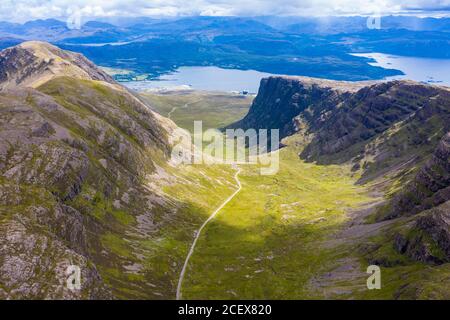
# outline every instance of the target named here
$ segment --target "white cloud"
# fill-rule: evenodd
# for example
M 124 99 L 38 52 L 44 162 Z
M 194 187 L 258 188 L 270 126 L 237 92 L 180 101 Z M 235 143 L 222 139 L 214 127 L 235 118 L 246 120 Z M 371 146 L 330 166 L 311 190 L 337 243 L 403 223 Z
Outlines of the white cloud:
M 244 16 L 265 15 L 304 15 L 308 16 L 366 14 L 381 13 L 385 14 L 396 13 L 433 13 L 439 11 L 450 12 L 450 0 L 0 0 L 0 20 L 21 22 L 34 19 L 55 18 L 64 18 L 68 16 L 71 9 L 76 7 L 81 10 L 82 14 L 90 17 L 109 16 L 174 16 L 197 15 L 215 15 L 219 16 L 228 15 Z

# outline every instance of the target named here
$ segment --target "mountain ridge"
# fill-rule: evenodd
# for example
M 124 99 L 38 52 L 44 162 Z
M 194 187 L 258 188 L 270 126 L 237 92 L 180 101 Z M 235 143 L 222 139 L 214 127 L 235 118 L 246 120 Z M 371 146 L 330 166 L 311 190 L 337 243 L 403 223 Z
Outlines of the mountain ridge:
M 79 79 L 92 80 L 96 80 L 114 84 L 115 82 L 110 76 L 101 70 L 95 67 L 93 63 L 80 54 L 61 50 L 57 47 L 44 42 L 34 41 L 29 41 L 8 49 L 3 50 L 0 55 L 0 89 L 14 88 L 20 85 L 29 86 L 35 88 L 44 83 L 58 76 L 69 76 Z
M 271 77 L 263 80 L 258 94 L 244 119 L 228 126 L 234 128 L 280 129 L 281 137 L 299 137 L 299 159 L 321 165 L 342 165 L 351 166 L 359 184 L 367 185 L 373 193 L 383 195 L 384 200 L 370 207 L 371 217 L 368 222 L 407 218 L 411 216 L 417 221 L 417 227 L 406 227 L 409 231 L 419 229 L 428 234 L 415 239 L 414 245 L 409 249 L 391 236 L 385 236 L 402 253 L 418 250 L 423 253 L 408 254 L 420 261 L 444 263 L 449 260 L 447 217 L 431 216 L 435 212 L 445 211 L 450 198 L 449 189 L 450 159 L 448 137 L 450 130 L 450 90 L 446 87 L 426 85 L 412 81 L 394 81 L 348 84 L 344 82 L 288 77 Z M 427 248 L 442 248 L 445 258 L 434 259 Z
M 63 51 L 45 43 L 31 42 L 0 52 L 0 68 L 3 75 L 0 85 L 0 261 L 0 297 L 6 299 L 40 298 L 45 299 L 111 299 L 119 296 L 136 297 L 150 297 L 154 290 L 147 280 L 115 287 L 111 282 L 121 282 L 128 278 L 127 267 L 130 263 L 141 263 L 145 256 L 137 254 L 144 242 L 154 238 L 153 233 L 168 227 L 169 221 L 178 219 L 186 209 L 157 188 L 149 188 L 153 176 L 164 169 L 170 156 L 172 131 L 177 128 L 173 122 L 155 113 L 140 99 L 118 84 L 81 55 Z M 71 265 L 80 266 L 83 283 L 82 290 L 70 291 L 66 285 L 66 269 Z M 170 288 L 168 280 L 151 273 L 152 280 Z M 141 290 L 129 291 L 129 286 L 139 286 Z M 132 247 L 127 241 L 131 238 L 135 239 Z

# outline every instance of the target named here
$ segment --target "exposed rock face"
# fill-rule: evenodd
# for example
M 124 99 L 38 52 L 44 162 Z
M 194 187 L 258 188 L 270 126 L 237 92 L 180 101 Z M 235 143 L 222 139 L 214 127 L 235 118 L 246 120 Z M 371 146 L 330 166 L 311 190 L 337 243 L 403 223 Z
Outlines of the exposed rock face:
M 108 75 L 83 56 L 79 54 L 62 50 L 45 42 L 29 41 L 14 47 L 3 50 L 0 54 L 0 89 L 13 88 L 19 86 L 27 86 L 36 87 L 58 76 L 67 76 L 79 79 L 103 81 L 113 83 L 113 79 Z
M 426 211 L 417 219 L 414 227 L 409 231 L 407 235 L 396 234 L 394 246 L 401 253 L 406 254 L 413 259 L 418 261 L 437 264 L 441 264 L 446 262 L 450 262 L 450 200 L 434 208 Z
M 399 81 L 377 84 L 366 87 L 353 94 L 336 109 L 331 117 L 319 128 L 315 131 L 315 135 L 312 141 L 304 151 L 301 157 L 321 162 L 331 155 L 342 161 L 346 161 L 355 156 L 355 152 L 347 152 L 351 147 L 359 143 L 364 144 L 374 137 L 384 132 L 397 123 L 406 119 L 419 110 L 435 103 L 431 98 L 437 96 L 441 93 L 445 95 L 446 103 L 450 103 L 450 94 L 445 90 L 434 87 Z M 363 146 L 360 150 L 354 150 L 358 153 L 364 151 Z
M 245 118 L 229 127 L 231 128 L 254 129 L 280 129 L 280 136 L 284 137 L 300 131 L 311 141 L 300 154 L 301 158 L 323 164 L 353 162 L 356 170 L 363 168 L 363 180 L 367 181 L 405 163 L 425 161 L 439 141 L 439 132 L 450 128 L 450 91 L 440 87 L 425 85 L 409 81 L 394 81 L 382 83 L 359 82 L 354 83 L 297 77 L 270 77 L 262 80 L 259 92 Z
M 406 190 L 397 195 L 389 204 L 383 216 L 387 219 L 397 217 L 401 215 L 412 215 L 431 208 L 450 200 L 450 132 L 448 132 L 441 140 L 433 155 L 419 171 L 413 180 L 406 186 Z
M 292 77 L 271 77 L 262 80 L 259 93 L 245 118 L 230 127 L 248 129 L 264 129 L 279 128 L 282 137 L 298 132 L 305 136 L 306 145 L 299 155 L 302 159 L 323 164 L 351 164 L 354 171 L 361 171 L 361 183 L 371 181 L 383 186 L 392 186 L 393 180 L 400 186 L 389 203 L 379 211 L 378 220 L 421 214 L 408 235 L 398 235 L 395 239 L 395 248 L 415 260 L 431 263 L 449 262 L 448 250 L 449 228 L 448 220 L 450 193 L 450 89 L 443 87 L 425 85 L 409 81 L 396 81 L 372 83 L 351 83 Z
M 361 83 L 351 84 L 347 82 L 343 82 L 296 77 L 270 77 L 261 80 L 259 91 L 248 113 L 242 120 L 229 126 L 229 128 L 256 129 L 280 129 L 280 137 L 285 137 L 297 132 L 299 123 L 299 116 L 306 119 L 308 122 L 319 121 L 323 121 L 328 116 L 327 112 L 333 109 L 341 102 L 349 97 L 351 92 L 364 85 Z
M 430 235 L 433 239 L 439 246 L 442 250 L 445 255 L 446 260 L 450 262 L 450 201 L 448 201 L 443 204 L 439 206 L 430 213 L 419 218 L 417 222 L 417 227 Z
M 2 218 L 0 225 L 0 279 L 2 286 L 0 293 L 0 299 L 19 299 L 35 298 L 46 299 L 101 299 L 112 298 L 111 292 L 104 284 L 96 268 L 89 261 L 87 253 L 87 231 L 83 223 L 83 216 L 74 209 L 54 202 L 49 194 L 43 190 L 37 203 L 29 203 L 37 198 L 33 193 L 37 191 L 31 187 L 23 187 L 16 184 L 2 183 L 0 187 L 0 214 Z M 70 290 L 66 283 L 67 278 L 66 271 L 70 265 L 78 265 L 81 271 L 82 290 Z
M 103 279 L 98 269 L 125 270 L 126 265 L 139 261 L 133 255 L 133 248 L 127 246 L 123 238 L 130 234 L 137 238 L 149 237 L 132 223 L 144 214 L 156 230 L 159 224 L 153 221 L 156 212 L 172 212 L 161 197 L 146 187 L 146 178 L 153 173 L 158 162 L 166 161 L 170 152 L 169 136 L 174 124 L 153 113 L 147 106 L 125 89 L 116 84 L 105 74 L 80 55 L 63 51 L 48 44 L 31 42 L 0 52 L 0 299 L 38 298 L 65 299 L 84 299 L 115 298 L 117 293 Z M 68 288 L 66 270 L 69 265 L 78 265 L 81 270 L 82 289 L 73 291 Z M 118 240 L 126 248 L 127 258 L 117 252 L 115 245 Z M 151 287 L 152 283 L 142 281 L 142 295 Z

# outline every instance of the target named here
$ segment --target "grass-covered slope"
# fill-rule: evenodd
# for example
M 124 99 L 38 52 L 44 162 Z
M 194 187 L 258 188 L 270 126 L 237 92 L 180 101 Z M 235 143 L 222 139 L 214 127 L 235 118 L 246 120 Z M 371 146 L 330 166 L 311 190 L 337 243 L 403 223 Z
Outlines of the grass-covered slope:
M 8 184 L 21 189 L 16 200 L 3 192 L 2 203 L 4 239 L 12 237 L 22 238 L 23 243 L 12 251 L 15 241 L 6 242 L 1 255 L 4 267 L 1 274 L 4 284 L 4 297 L 17 298 L 53 297 L 58 298 L 83 297 L 112 297 L 112 288 L 103 284 L 100 270 L 104 267 L 101 262 L 110 263 L 116 260 L 121 261 L 123 257 L 114 258 L 117 243 L 107 241 L 112 234 L 123 245 L 125 228 L 133 224 L 135 228 L 141 216 L 156 216 L 158 196 L 145 189 L 146 178 L 167 155 L 169 151 L 166 131 L 147 108 L 128 93 L 91 80 L 77 80 L 73 78 L 57 78 L 39 87 L 39 91 L 27 88 L 0 92 L 1 130 L 0 155 L 0 168 L 3 190 L 8 190 Z M 84 291 L 72 294 L 65 286 L 64 266 L 77 261 L 77 254 L 91 272 L 84 279 Z M 56 267 L 62 270 L 50 282 L 54 287 L 47 287 L 44 276 L 39 282 L 35 279 L 50 273 Z M 100 293 L 96 293 L 95 285 L 88 286 L 95 279 L 99 284 Z M 29 275 L 14 271 L 14 266 L 20 270 L 28 270 Z M 32 243 L 35 237 L 42 249 Z M 14 201 L 14 206 L 9 205 L 9 201 Z M 50 245 L 55 247 L 53 254 Z

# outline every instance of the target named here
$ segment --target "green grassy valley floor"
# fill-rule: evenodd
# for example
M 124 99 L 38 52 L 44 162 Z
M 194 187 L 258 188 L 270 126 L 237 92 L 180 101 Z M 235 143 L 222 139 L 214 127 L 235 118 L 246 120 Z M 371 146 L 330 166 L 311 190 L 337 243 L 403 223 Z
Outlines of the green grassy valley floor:
M 272 176 L 261 176 L 258 167 L 243 165 L 240 177 L 243 187 L 242 191 L 227 205 L 205 231 L 199 243 L 188 269 L 183 293 L 185 298 L 200 299 L 208 299 L 212 298 L 279 299 L 311 298 L 310 280 L 316 275 L 332 267 L 335 257 L 334 251 L 321 248 L 323 242 L 336 231 L 346 219 L 346 211 L 368 201 L 365 188 L 355 187 L 345 168 L 334 166 L 318 166 L 299 161 L 294 148 L 288 147 L 280 151 L 281 163 L 279 172 Z
M 203 230 L 187 268 L 182 288 L 182 297 L 186 299 L 344 299 L 444 298 L 448 294 L 445 284 L 450 272 L 447 266 L 434 267 L 412 261 L 396 252 L 384 229 L 403 225 L 407 220 L 398 220 L 392 224 L 370 224 L 360 221 L 353 227 L 361 212 L 383 198 L 375 196 L 367 186 L 357 184 L 360 175 L 351 171 L 349 166 L 326 166 L 303 162 L 298 155 L 303 146 L 300 136 L 291 136 L 284 141 L 287 146 L 279 150 L 280 170 L 274 175 L 261 175 L 258 165 L 240 165 L 242 189 Z M 237 187 L 233 177 L 235 170 L 227 165 L 196 165 L 164 169 L 178 178 L 174 183 L 162 183 L 164 192 L 186 205 L 180 211 L 179 219 L 162 231 L 161 241 L 146 245 L 155 251 L 148 263 L 154 273 L 170 278 L 173 293 L 183 263 L 197 229 L 208 217 Z M 237 120 L 240 112 L 219 116 L 225 110 L 215 105 L 215 97 L 203 94 L 203 103 L 194 110 L 195 115 L 184 109 L 172 113 L 172 119 L 178 124 L 190 130 L 189 121 L 201 120 L 217 127 Z M 367 275 L 366 270 L 371 260 L 382 264 L 382 290 L 368 290 L 366 286 Z M 150 96 L 153 101 L 158 100 L 161 105 L 152 104 L 156 110 L 168 100 L 172 106 L 182 106 L 197 99 L 197 92 L 184 96 Z M 166 115 L 170 107 L 166 106 L 162 114 Z M 234 107 L 245 110 L 244 104 Z M 219 106 L 224 102 L 221 96 Z
M 312 293 L 311 278 L 335 266 L 336 250 L 318 249 L 331 235 L 339 230 L 339 226 L 346 221 L 346 211 L 370 200 L 366 189 L 354 185 L 357 177 L 351 178 L 348 168 L 333 166 L 319 166 L 299 161 L 296 140 L 290 145 L 280 151 L 280 171 L 275 175 L 260 176 L 259 166 L 243 165 L 240 177 L 243 189 L 219 214 L 206 228 L 199 241 L 188 267 L 183 285 L 183 298 L 203 299 L 216 298 L 299 298 L 320 297 L 320 293 Z M 172 111 L 170 116 L 179 125 L 191 131 L 193 120 L 202 120 L 210 127 L 219 127 L 237 120 L 243 116 L 251 102 L 250 98 L 193 92 L 188 94 L 164 95 L 144 94 L 153 107 L 166 116 Z M 216 195 L 216 190 L 203 189 L 197 190 L 188 184 L 177 184 L 165 187 L 166 192 L 197 207 L 212 211 L 214 202 L 209 199 L 210 194 Z M 198 166 L 192 167 L 186 166 L 182 171 L 189 177 L 202 167 L 207 175 L 220 179 L 217 172 L 208 172 L 215 167 Z M 228 175 L 232 178 L 233 170 L 229 168 Z M 223 192 L 224 199 L 232 192 Z M 229 112 L 231 107 L 235 112 Z
M 203 129 L 206 130 L 212 128 L 220 128 L 225 126 L 244 117 L 248 111 L 254 97 L 237 94 L 217 92 L 193 91 L 174 91 L 166 93 L 141 93 L 141 96 L 145 98 L 155 110 L 164 116 L 168 117 L 175 121 L 177 125 L 190 131 L 193 131 L 194 121 L 203 120 Z

